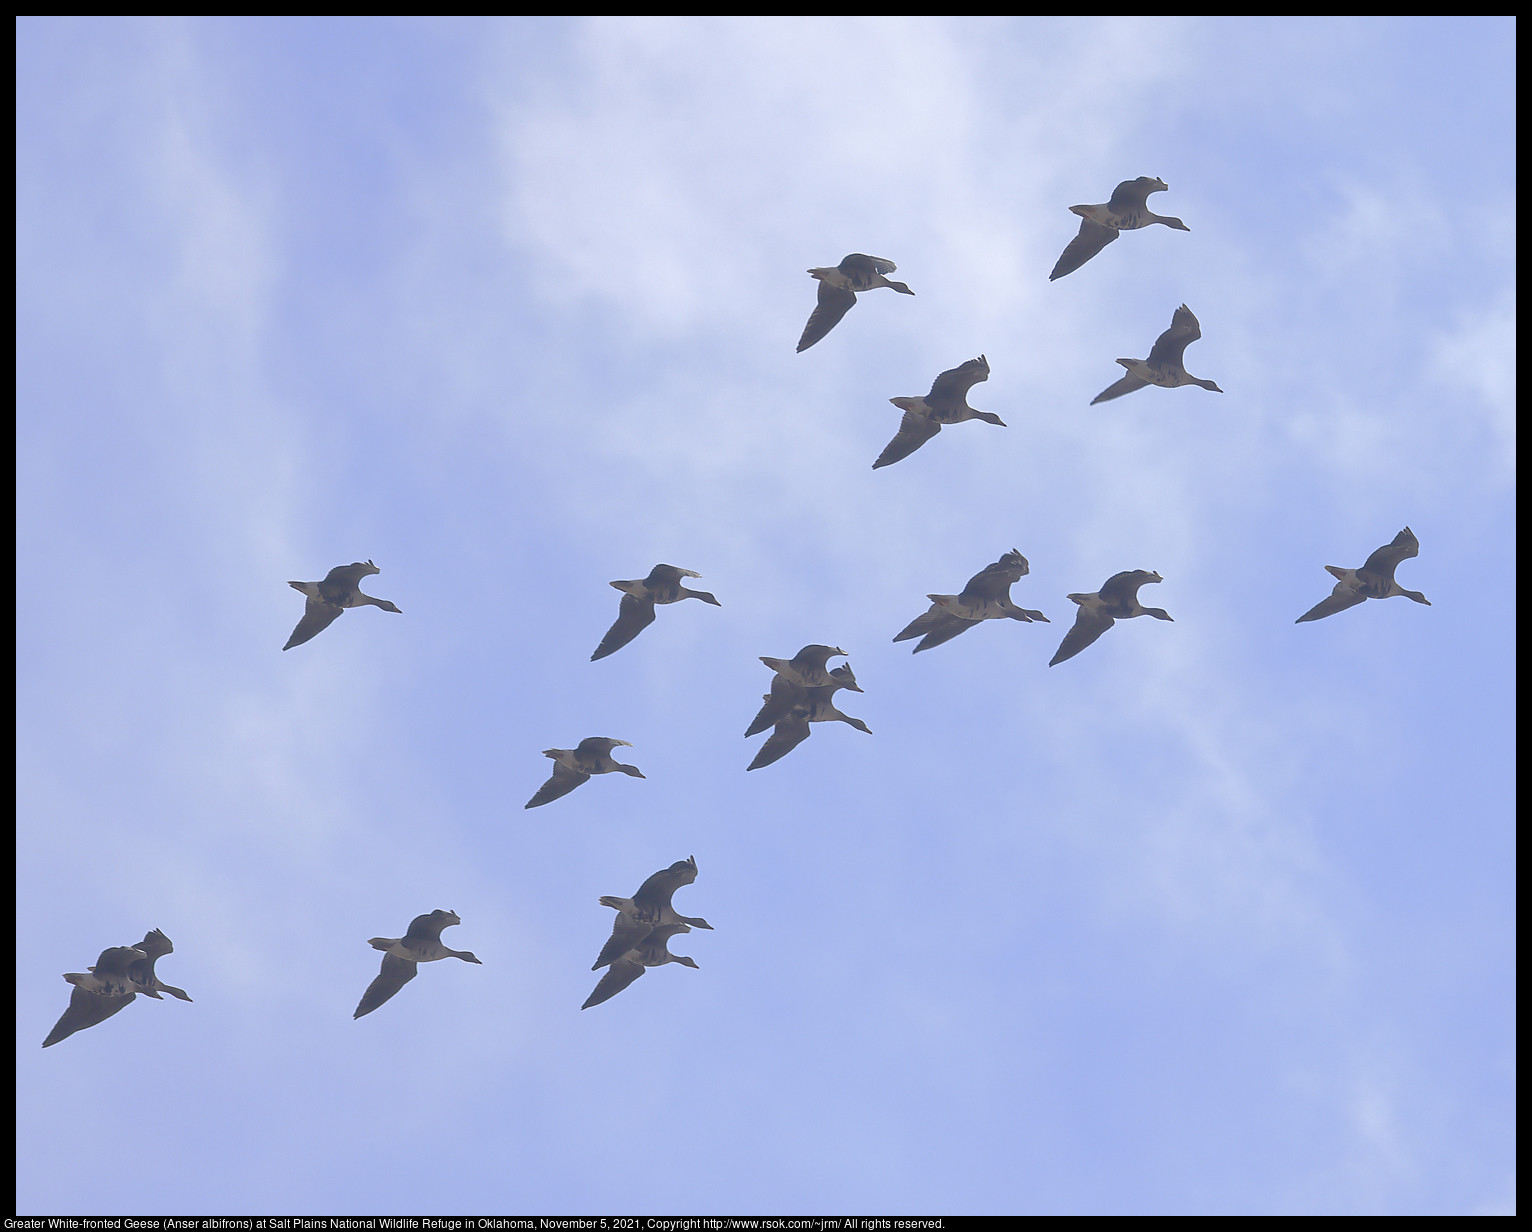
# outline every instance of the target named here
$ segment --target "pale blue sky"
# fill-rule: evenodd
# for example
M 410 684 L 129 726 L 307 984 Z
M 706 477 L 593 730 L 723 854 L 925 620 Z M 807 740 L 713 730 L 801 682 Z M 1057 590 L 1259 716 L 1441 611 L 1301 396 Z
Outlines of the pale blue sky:
M 20 780 L 18 1006 L 20 1212 L 1428 1214 L 1512 1212 L 1512 616 L 1491 594 L 1513 560 L 1513 25 L 1510 21 L 28 19 L 19 24 Z M 612 913 L 595 902 L 690 854 L 701 871 L 676 906 L 716 925 L 674 941 L 701 969 L 665 968 L 582 1014 Z M 765 667 L 812 641 L 843 646 L 866 692 L 842 704 L 875 734 L 824 724 L 783 762 L 746 775 Z M 159 972 L 196 1002 L 145 1002 L 44 1052 L 37 1046 L 69 1000 L 61 976 L 158 926 L 177 946 Z M 889 640 L 925 606 L 1013 547 L 1032 563 L 1012 595 L 1053 624 L 990 623 L 918 658 Z M 869 469 L 899 421 L 887 400 L 982 352 L 994 373 L 969 399 L 1010 425 L 960 424 L 893 468 Z M 1054 285 L 1046 275 L 1078 225 L 1067 209 L 1140 174 L 1168 181 L 1151 205 L 1192 228 L 1133 233 Z M 434 963 L 376 1014 L 349 1017 L 379 963 L 365 942 L 439 906 L 463 917 L 445 939 L 485 964 Z M 817 347 L 792 352 L 815 294 L 805 271 L 856 250 L 891 257 L 917 296 L 870 295 Z M 641 577 L 659 560 L 696 570 L 724 606 L 679 605 L 611 659 L 587 661 L 618 608 L 608 579 Z M 284 582 L 369 557 L 401 617 L 363 608 L 283 655 L 303 602 Z M 1081 592 L 1137 567 L 1164 575 L 1143 597 L 1176 619 L 1125 621 L 1076 659 L 1047 668 Z M 1151 389 L 1088 407 L 1186 302 L 1204 329 L 1186 364 L 1228 392 Z M 1398 579 L 1433 602 L 1381 601 L 1302 627 L 1293 620 L 1407 523 L 1422 543 Z M 628 739 L 645 781 L 610 775 L 526 813 L 554 748 L 596 733 Z

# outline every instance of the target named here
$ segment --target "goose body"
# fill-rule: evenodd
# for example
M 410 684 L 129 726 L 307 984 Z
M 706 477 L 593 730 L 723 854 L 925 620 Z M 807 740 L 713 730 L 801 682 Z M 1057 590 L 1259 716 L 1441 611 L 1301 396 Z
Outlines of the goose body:
M 1139 177 L 1134 180 L 1120 182 L 1108 203 L 1096 205 L 1076 205 L 1068 208 L 1082 219 L 1077 237 L 1067 246 L 1050 274 L 1050 281 L 1056 280 L 1079 268 L 1117 238 L 1121 231 L 1138 229 L 1158 223 L 1177 230 L 1190 231 L 1179 218 L 1158 216 L 1147 208 L 1147 199 L 1150 194 L 1168 190 L 1168 185 L 1155 177 Z
M 289 581 L 289 585 L 306 596 L 305 613 L 282 650 L 290 649 L 311 639 L 326 628 L 348 608 L 371 605 L 393 613 L 400 613 L 400 609 L 391 602 L 365 595 L 359 589 L 361 578 L 382 571 L 370 560 L 332 568 L 320 582 Z
M 69 1005 L 43 1042 L 42 1047 L 47 1048 L 75 1033 L 105 1021 L 133 1001 L 138 991 L 131 978 L 131 967 L 146 958 L 144 951 L 135 947 L 113 947 L 101 952 L 96 964 L 83 973 L 65 973 L 62 978 L 73 986 Z
M 814 644 L 802 648 L 792 659 L 788 660 L 759 655 L 761 661 L 791 683 L 808 688 L 819 687 L 833 683 L 833 677 L 826 667 L 827 659 L 833 656 L 844 656 L 845 652 L 838 648 Z
M 616 762 L 610 751 L 617 746 L 632 747 L 630 742 L 607 737 L 590 737 L 581 741 L 576 749 L 546 749 L 543 755 L 554 760 L 555 766 L 552 775 L 524 807 L 528 809 L 540 806 L 566 795 L 595 775 L 619 771 L 633 777 L 645 777 L 636 767 Z
M 1020 608 L 1010 598 L 1010 586 L 1029 572 L 1028 561 L 1014 549 L 972 577 L 959 595 L 928 594 L 933 603 L 929 610 L 913 621 L 892 640 L 897 642 L 920 637 L 913 654 L 945 643 L 987 619 L 1013 619 L 1026 622 L 1038 621 L 1047 622 L 1047 617 L 1039 611 Z
M 371 982 L 353 1014 L 354 1019 L 370 1013 L 394 996 L 406 983 L 415 978 L 418 964 L 452 957 L 477 965 L 483 965 L 473 953 L 456 951 L 442 944 L 440 936 L 444 928 L 461 924 L 460 918 L 452 911 L 436 910 L 414 918 L 403 938 L 371 938 L 367 944 L 384 953 L 379 975 Z
M 1194 377 L 1187 373 L 1182 363 L 1183 354 L 1187 346 L 1201 337 L 1199 321 L 1184 303 L 1174 313 L 1171 327 L 1159 336 L 1146 360 L 1119 358 L 1116 362 L 1127 370 L 1127 374 L 1095 397 L 1090 405 L 1114 399 L 1152 384 L 1167 388 L 1176 388 L 1188 384 L 1200 386 L 1213 392 L 1224 392 L 1214 382 Z
M 1163 581 L 1157 572 L 1137 570 L 1113 575 L 1098 592 L 1091 594 L 1069 594 L 1067 598 L 1079 605 L 1075 622 L 1049 663 L 1050 667 L 1075 656 L 1095 641 L 1118 620 L 1148 615 L 1167 622 L 1173 619 L 1163 609 L 1143 607 L 1138 601 L 1137 593 L 1141 585 Z
M 592 966 L 592 971 L 609 964 L 643 941 L 657 926 L 679 924 L 711 930 L 712 926 L 704 919 L 680 916 L 674 911 L 671 900 L 676 890 L 695 881 L 698 870 L 693 856 L 648 877 L 631 899 L 614 896 L 602 896 L 599 900 L 601 905 L 613 908 L 618 912 L 611 937 Z
M 682 577 L 697 578 L 701 574 L 666 564 L 658 564 L 645 579 L 626 581 L 613 581 L 609 584 L 623 593 L 618 618 L 608 631 L 591 657 L 592 661 L 606 657 L 625 646 L 655 619 L 655 607 L 694 598 L 711 605 L 722 606 L 711 593 L 688 590 L 679 584 Z
M 1398 564 L 1419 554 L 1419 542 L 1409 527 L 1405 527 L 1390 543 L 1374 551 L 1359 569 L 1349 569 L 1325 565 L 1326 570 L 1338 579 L 1331 595 L 1297 619 L 1296 623 L 1318 620 L 1369 600 L 1402 596 L 1429 607 L 1430 603 L 1422 593 L 1404 589 L 1393 578 Z
M 867 734 L 873 734 L 865 722 L 839 711 L 833 704 L 834 693 L 843 688 L 862 693 L 848 664 L 832 671 L 830 685 L 811 688 L 791 685 L 791 691 L 778 689 L 779 676 L 773 683 L 773 693 L 762 696 L 766 704 L 745 735 L 753 735 L 771 725 L 775 729 L 747 767 L 747 771 L 773 764 L 810 736 L 810 724 L 816 722 L 841 721 Z
M 689 957 L 674 955 L 668 951 L 668 939 L 673 935 L 692 931 L 688 925 L 678 922 L 655 927 L 623 953 L 610 962 L 609 968 L 582 1006 L 582 1010 L 604 1002 L 623 990 L 645 973 L 648 968 L 677 963 L 696 969 L 698 965 Z
M 876 469 L 890 465 L 908 456 L 940 432 L 942 426 L 977 419 L 999 426 L 1007 425 L 994 413 L 975 410 L 966 403 L 967 394 L 973 385 L 987 380 L 991 370 L 986 357 L 981 355 L 939 375 L 925 397 L 896 397 L 888 400 L 904 412 L 898 432 L 872 465 Z
M 897 269 L 893 262 L 883 258 L 855 253 L 848 254 L 838 266 L 808 269 L 808 274 L 819 282 L 817 304 L 808 321 L 795 350 L 802 352 L 821 340 L 855 304 L 857 294 L 884 286 L 906 295 L 914 294 L 905 283 L 891 281 L 883 276 Z
M 764 704 L 744 734 L 748 738 L 783 720 L 795 707 L 809 703 L 811 690 L 778 674 L 772 680 L 771 692 L 763 696 Z M 827 698 L 840 688 L 863 693 L 848 662 L 829 672 L 831 684 L 817 690 Z

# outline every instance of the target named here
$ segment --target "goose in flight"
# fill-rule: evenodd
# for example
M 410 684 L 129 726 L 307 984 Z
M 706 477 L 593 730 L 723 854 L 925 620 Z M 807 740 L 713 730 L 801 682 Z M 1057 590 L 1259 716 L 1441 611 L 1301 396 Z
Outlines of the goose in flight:
M 854 253 L 846 256 L 837 267 L 826 267 L 807 270 L 811 277 L 819 281 L 817 306 L 812 313 L 800 338 L 796 350 L 801 352 L 821 340 L 842 318 L 856 302 L 857 293 L 881 287 L 887 287 L 906 295 L 915 294 L 905 283 L 887 280 L 884 275 L 896 271 L 896 264 L 884 258 Z
M 147 959 L 145 952 L 135 947 L 114 947 L 102 951 L 95 965 L 88 968 L 86 973 L 67 973 L 62 977 L 73 986 L 69 1005 L 43 1043 L 44 1048 L 52 1046 L 76 1032 L 98 1024 L 126 1007 L 142 989 L 135 987 L 130 972 L 133 965 Z
M 810 690 L 780 674 L 773 676 L 770 693 L 763 695 L 764 704 L 744 734 L 747 738 L 766 730 L 787 716 L 795 706 L 802 704 L 807 698 Z M 829 690 L 828 697 L 841 688 L 861 693 L 865 691 L 857 684 L 852 668 L 848 663 L 828 672 L 832 684 L 823 687 Z
M 1158 337 L 1146 361 L 1120 358 L 1115 361 L 1126 369 L 1128 374 L 1093 398 L 1091 405 L 1114 399 L 1150 384 L 1171 388 L 1194 384 L 1214 392 L 1224 393 L 1214 382 L 1194 377 L 1187 373 L 1182 365 L 1183 354 L 1187 346 L 1201 337 L 1199 321 L 1184 303 L 1174 313 L 1171 327 Z
M 192 998 L 183 990 L 163 983 L 156 975 L 155 964 L 158 959 L 172 953 L 174 948 L 169 938 L 161 931 L 157 929 L 148 932 L 135 947 L 144 953 L 145 957 L 132 962 L 127 970 L 135 991 L 157 1000 L 161 1000 L 160 993 L 168 993 L 180 1000 L 191 1002 Z
M 1009 594 L 1011 585 L 1029 572 L 1029 563 L 1018 551 L 1014 549 L 972 577 L 959 595 L 928 594 L 933 606 L 893 638 L 893 642 L 922 638 L 912 653 L 918 653 L 949 641 L 985 620 L 1007 618 L 1027 622 L 1037 621 L 1048 622 L 1048 618 L 1039 611 L 1020 608 L 1013 603 Z
M 981 355 L 939 375 L 925 397 L 896 397 L 888 400 L 904 412 L 898 432 L 872 465 L 873 470 L 890 465 L 908 456 L 940 432 L 942 424 L 953 424 L 973 419 L 979 419 L 998 426 L 1007 426 L 996 414 L 975 410 L 967 405 L 966 396 L 972 385 L 988 380 L 990 368 L 985 357 Z
M 1051 282 L 1076 270 L 1117 238 L 1120 231 L 1138 229 L 1157 223 L 1182 231 L 1191 230 L 1179 218 L 1157 216 L 1146 208 L 1149 194 L 1168 190 L 1168 185 L 1158 178 L 1139 177 L 1120 183 L 1115 189 L 1109 202 L 1101 205 L 1076 205 L 1068 208 L 1082 219 L 1078 235 L 1065 249 L 1049 276 Z
M 546 749 L 543 755 L 555 760 L 556 764 L 551 776 L 524 807 L 528 809 L 540 806 L 562 797 L 589 780 L 592 775 L 620 771 L 632 777 L 645 778 L 636 767 L 616 762 L 610 754 L 615 746 L 633 747 L 630 742 L 606 737 L 590 737 L 581 741 L 575 750 Z
M 1429 607 L 1430 603 L 1421 593 L 1404 589 L 1394 580 L 1395 569 L 1404 560 L 1419 556 L 1419 542 L 1409 527 L 1405 527 L 1390 543 L 1374 551 L 1361 568 L 1355 570 L 1325 565 L 1326 570 L 1338 579 L 1331 595 L 1297 619 L 1296 623 L 1318 620 L 1362 603 L 1367 599 L 1384 599 L 1401 595 Z
M 679 584 L 682 577 L 700 578 L 697 572 L 659 563 L 644 580 L 614 581 L 609 584 L 623 593 L 618 618 L 608 631 L 591 657 L 592 661 L 604 658 L 625 646 L 655 620 L 655 605 L 666 605 L 690 598 L 698 599 L 715 606 L 722 606 L 711 593 L 688 590 Z
M 354 1020 L 373 1011 L 390 999 L 408 982 L 416 977 L 418 964 L 452 957 L 474 964 L 483 965 L 473 953 L 452 950 L 441 942 L 440 935 L 444 928 L 461 924 L 460 919 L 454 911 L 436 910 L 412 920 L 404 938 L 371 938 L 368 945 L 384 952 L 380 973 L 367 988 L 353 1015 Z
M 833 704 L 833 694 L 843 687 L 862 693 L 848 664 L 830 673 L 833 681 L 830 685 L 805 689 L 800 686 L 790 686 L 794 691 L 788 709 L 775 720 L 773 732 L 746 769 L 753 770 L 774 763 L 809 737 L 811 722 L 841 721 L 867 734 L 873 734 L 865 722 L 839 711 Z M 762 697 L 767 704 L 746 735 L 754 734 L 766 727 L 760 719 L 782 703 L 785 691 L 777 688 L 778 677 L 773 683 L 773 692 Z
M 671 963 L 679 963 L 695 969 L 699 967 L 691 957 L 673 955 L 668 950 L 668 939 L 675 934 L 691 932 L 689 925 L 680 922 L 656 926 L 622 954 L 610 962 L 609 968 L 582 1006 L 582 1010 L 601 1003 L 616 995 L 644 974 L 646 968 L 662 966 Z
M 1049 663 L 1050 667 L 1076 655 L 1095 641 L 1118 620 L 1147 615 L 1166 621 L 1174 620 L 1161 608 L 1144 608 L 1138 601 L 1137 594 L 1141 585 L 1162 582 L 1162 577 L 1156 572 L 1137 570 L 1115 574 L 1095 594 L 1071 594 L 1066 597 L 1080 606 L 1075 622 Z
M 844 656 L 845 652 L 839 648 L 812 644 L 802 648 L 791 660 L 762 656 L 758 656 L 762 662 L 792 683 L 810 688 L 832 684 L 832 675 L 826 669 L 827 659 L 833 656 Z
M 319 582 L 289 581 L 289 585 L 307 596 L 304 615 L 294 630 L 283 650 L 305 643 L 329 626 L 346 608 L 373 605 L 390 612 L 402 614 L 399 608 L 391 602 L 362 594 L 358 587 L 363 576 L 380 573 L 380 569 L 370 560 L 335 567 Z
M 599 903 L 618 911 L 612 934 L 591 969 L 596 970 L 616 960 L 643 940 L 658 926 L 670 924 L 679 924 L 711 930 L 712 926 L 704 919 L 680 916 L 674 911 L 671 900 L 676 890 L 695 881 L 698 870 L 693 856 L 648 877 L 630 900 L 615 896 L 601 896 Z

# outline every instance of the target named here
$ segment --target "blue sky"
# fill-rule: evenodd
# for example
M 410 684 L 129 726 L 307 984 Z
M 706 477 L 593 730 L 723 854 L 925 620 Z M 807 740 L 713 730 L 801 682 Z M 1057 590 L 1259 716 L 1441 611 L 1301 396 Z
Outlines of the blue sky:
M 1513 553 L 1513 25 L 1507 20 L 28 19 L 19 24 L 19 1208 L 22 1213 L 571 1213 L 1494 1214 L 1512 1212 L 1512 610 L 1485 597 Z M 666 967 L 582 1014 L 612 913 L 595 902 L 690 854 L 701 872 L 675 905 L 716 925 L 673 942 L 701 968 Z M 866 691 L 841 704 L 875 734 L 829 723 L 780 763 L 745 774 L 759 741 L 740 738 L 771 678 L 756 656 L 840 645 Z M 159 972 L 196 1002 L 145 1002 L 44 1052 L 37 1046 L 69 999 L 61 976 L 158 926 L 178 947 Z M 1012 597 L 1053 624 L 988 623 L 918 658 L 891 636 L 1011 547 L 1032 563 Z M 895 467 L 869 469 L 899 421 L 888 400 L 983 352 L 993 374 L 969 399 L 1008 424 L 959 424 Z M 1150 205 L 1192 228 L 1132 233 L 1056 284 L 1046 274 L 1078 225 L 1066 209 L 1141 174 L 1170 184 Z M 374 1015 L 349 1017 L 379 963 L 365 941 L 438 907 L 463 917 L 444 939 L 485 964 L 436 963 Z M 641 577 L 659 560 L 696 570 L 723 607 L 675 606 L 618 655 L 587 662 L 618 608 L 609 579 Z M 917 296 L 871 293 L 821 344 L 793 354 L 815 292 L 804 271 L 857 251 L 891 257 Z M 285 583 L 370 557 L 401 617 L 363 608 L 283 655 L 303 602 Z M 1165 577 L 1141 596 L 1176 619 L 1124 621 L 1078 658 L 1047 669 L 1080 592 L 1139 567 Z M 1088 407 L 1186 302 L 1204 330 L 1185 362 L 1228 392 L 1153 389 Z M 1434 606 L 1387 600 L 1298 627 L 1295 619 L 1406 524 L 1422 545 L 1398 576 Z M 541 749 L 618 736 L 646 780 L 606 775 L 539 811 L 521 809 L 549 771 Z

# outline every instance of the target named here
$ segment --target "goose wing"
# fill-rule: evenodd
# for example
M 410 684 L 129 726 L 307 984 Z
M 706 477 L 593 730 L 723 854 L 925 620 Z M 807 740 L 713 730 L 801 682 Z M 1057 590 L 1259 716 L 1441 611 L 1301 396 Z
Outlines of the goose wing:
M 659 871 L 647 878 L 633 897 L 634 904 L 641 914 L 652 919 L 658 919 L 663 912 L 671 907 L 671 898 L 677 889 L 695 882 L 697 875 L 695 863 L 690 860 L 676 862 L 668 868 Z
M 1062 253 L 1050 275 L 1050 281 L 1056 280 L 1076 270 L 1119 237 L 1117 229 L 1105 226 L 1088 219 L 1082 219 L 1078 234 Z
M 616 995 L 645 973 L 645 967 L 639 962 L 627 956 L 612 962 L 608 970 L 581 1007 L 582 1010 L 601 1003 Z
M 1138 593 L 1142 585 L 1156 580 L 1155 575 L 1141 570 L 1119 572 L 1113 575 L 1101 587 L 1098 594 L 1104 603 L 1127 611 L 1136 605 Z
M 844 316 L 856 302 L 856 296 L 853 291 L 835 287 L 820 279 L 817 305 L 807 322 L 796 348 L 799 353 L 812 346 L 824 337 Z
M 1078 610 L 1074 624 L 1048 665 L 1052 666 L 1075 656 L 1090 645 L 1115 623 L 1112 617 L 1093 612 L 1082 605 Z
M 935 380 L 926 399 L 927 405 L 945 404 L 960 405 L 966 402 L 966 394 L 975 384 L 986 381 L 991 373 L 987 358 L 981 355 L 964 363 L 953 369 L 942 372 Z
M 746 771 L 764 767 L 782 758 L 810 735 L 810 726 L 806 714 L 800 709 L 796 709 L 790 716 L 777 724 L 772 734 L 760 749 Z
M 1405 527 L 1390 543 L 1374 551 L 1367 559 L 1366 563 L 1357 571 L 1359 575 L 1366 573 L 1377 579 L 1392 579 L 1396 566 L 1404 560 L 1419 556 L 1419 543 L 1410 528 Z
M 897 434 L 884 449 L 871 468 L 876 469 L 892 464 L 910 455 L 940 431 L 940 425 L 930 418 L 915 411 L 905 411 Z
M 744 734 L 748 737 L 755 735 L 774 725 L 805 699 L 807 692 L 806 688 L 779 674 L 773 677 L 770 694 Z
M 963 618 L 944 611 L 917 645 L 912 653 L 917 653 L 940 645 L 983 622 Z
M 1201 338 L 1199 321 L 1184 303 L 1175 311 L 1171 327 L 1159 336 L 1150 352 L 1146 362 L 1155 367 L 1180 367 L 1186 346 Z
M 1114 190 L 1107 206 L 1115 216 L 1122 217 L 1131 210 L 1141 210 L 1146 208 L 1148 196 L 1153 192 L 1164 191 L 1167 187 L 1160 181 L 1150 177 L 1140 177 L 1119 183 Z
M 655 620 L 655 604 L 649 600 L 641 600 L 625 592 L 620 603 L 619 617 L 606 633 L 598 647 L 591 657 L 592 662 L 605 657 L 625 646 L 635 638 L 641 631 Z
M 1294 622 L 1301 623 L 1318 620 L 1365 602 L 1367 596 L 1343 581 L 1337 583 L 1330 595 Z
M 373 1011 L 394 996 L 402 987 L 416 976 L 419 964 L 390 954 L 384 954 L 379 975 L 371 982 L 354 1012 L 353 1019 L 359 1018 Z
M 884 275 L 896 271 L 897 267 L 894 262 L 885 258 L 855 253 L 847 255 L 837 267 L 841 272 L 849 277 L 861 276 L 861 281 L 869 280 L 870 275 Z
M 924 636 L 939 624 L 942 618 L 949 615 L 939 604 L 933 603 L 929 609 L 911 622 L 891 640 L 898 642 Z
M 562 797 L 590 779 L 590 775 L 581 771 L 573 770 L 561 764 L 556 763 L 551 776 L 524 807 L 528 809 L 540 806 Z
M 631 950 L 637 948 L 655 929 L 653 921 L 639 920 L 619 909 L 613 927 L 612 935 L 603 947 L 591 969 L 596 970 L 620 959 Z
M 1030 570 L 1025 558 L 1013 554 L 986 567 L 968 580 L 959 597 L 964 599 L 979 598 L 994 600 L 1009 598 L 1009 588 Z
M 304 616 L 294 629 L 283 650 L 290 649 L 311 639 L 330 625 L 344 611 L 343 607 L 310 596 L 306 601 Z
M 118 996 L 110 996 L 92 993 L 78 987 L 73 987 L 69 1005 L 43 1043 L 44 1048 L 51 1046 L 76 1032 L 98 1024 L 120 1011 L 136 997 L 134 993 Z
M 1090 405 L 1115 399 L 1144 387 L 1148 383 L 1130 372 L 1104 390 L 1091 401 Z
M 434 911 L 415 917 L 411 922 L 402 941 L 405 947 L 418 952 L 422 946 L 440 944 L 442 930 L 453 923 L 455 916 L 450 912 Z

